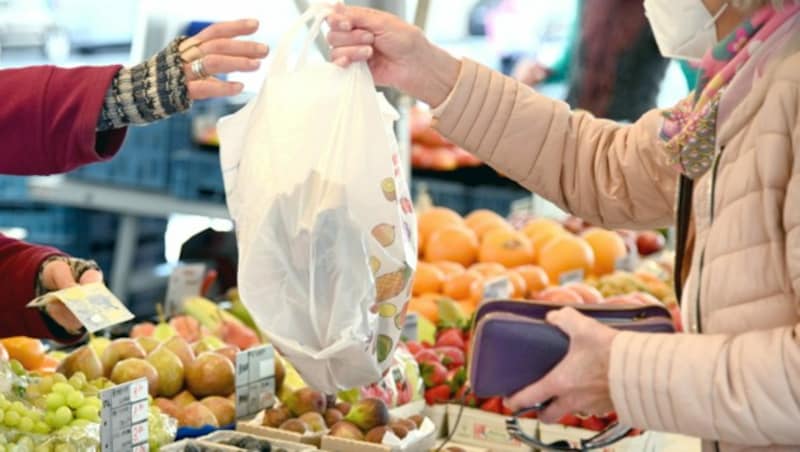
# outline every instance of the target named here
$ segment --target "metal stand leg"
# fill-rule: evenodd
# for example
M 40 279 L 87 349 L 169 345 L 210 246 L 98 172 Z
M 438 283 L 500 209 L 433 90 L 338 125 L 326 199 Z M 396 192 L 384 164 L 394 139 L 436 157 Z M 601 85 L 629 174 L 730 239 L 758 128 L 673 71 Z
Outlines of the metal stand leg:
M 121 215 L 120 222 L 115 245 L 110 283 L 111 283 L 110 290 L 120 299 L 125 301 L 128 290 L 128 278 L 130 277 L 134 261 L 138 234 L 138 217 L 130 215 Z

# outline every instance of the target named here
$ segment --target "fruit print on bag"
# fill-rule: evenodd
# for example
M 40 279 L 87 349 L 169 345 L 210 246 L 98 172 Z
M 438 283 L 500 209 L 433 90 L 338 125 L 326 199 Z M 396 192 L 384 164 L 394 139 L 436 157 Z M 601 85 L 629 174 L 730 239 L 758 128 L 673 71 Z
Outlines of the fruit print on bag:
M 390 246 L 394 243 L 395 239 L 395 227 L 392 225 L 386 223 L 382 223 L 374 227 L 371 232 L 374 238 L 384 247 Z
M 407 266 L 404 267 L 393 272 L 382 275 L 376 278 L 376 302 L 384 302 L 400 294 L 406 286 L 411 275 L 411 269 Z
M 389 357 L 391 352 L 394 344 L 392 340 L 389 336 L 385 335 L 379 335 L 377 342 L 377 357 L 379 362 L 383 362 Z
M 395 316 L 395 325 L 398 329 L 402 330 L 405 325 L 409 304 L 409 301 L 406 301 L 400 311 L 400 313 Z
M 394 178 L 390 177 L 386 177 L 381 183 L 381 188 L 385 198 L 389 201 L 393 202 L 397 200 L 396 186 Z

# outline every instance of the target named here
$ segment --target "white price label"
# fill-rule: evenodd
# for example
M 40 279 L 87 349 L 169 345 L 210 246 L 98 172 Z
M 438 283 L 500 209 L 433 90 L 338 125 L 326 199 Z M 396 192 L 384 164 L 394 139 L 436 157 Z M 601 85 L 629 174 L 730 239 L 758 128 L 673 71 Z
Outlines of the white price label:
M 256 414 L 262 410 L 273 405 L 275 400 L 275 356 L 273 348 L 270 344 L 239 352 L 236 357 L 236 406 L 237 418 L 243 418 Z
M 206 264 L 199 263 L 197 264 L 179 264 L 173 271 L 169 279 L 166 298 L 165 302 L 166 314 L 170 316 L 181 312 L 184 300 L 188 297 L 197 296 L 201 295 L 202 287 L 206 271 Z
M 490 280 L 485 283 L 483 293 L 483 301 L 506 299 L 511 296 L 513 290 L 511 283 L 507 277 L 502 276 Z
M 101 392 L 100 397 L 102 402 L 100 434 L 101 448 L 102 452 L 141 451 L 148 451 L 148 416 L 149 412 L 148 399 L 148 385 L 146 379 L 142 378 L 130 382 L 124 383 Z
M 583 269 L 578 269 L 563 273 L 559 277 L 559 284 L 564 285 L 572 283 L 582 282 L 584 279 L 584 273 Z

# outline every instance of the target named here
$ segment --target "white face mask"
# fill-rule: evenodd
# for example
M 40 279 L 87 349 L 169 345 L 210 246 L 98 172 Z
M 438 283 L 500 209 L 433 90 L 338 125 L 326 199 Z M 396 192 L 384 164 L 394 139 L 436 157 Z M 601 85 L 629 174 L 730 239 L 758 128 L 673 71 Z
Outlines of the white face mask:
M 692 60 L 698 60 L 702 58 L 707 50 L 717 43 L 715 23 L 728 6 L 727 1 L 713 17 L 700 0 L 644 0 L 644 9 L 653 31 L 656 42 L 662 55 L 669 58 Z

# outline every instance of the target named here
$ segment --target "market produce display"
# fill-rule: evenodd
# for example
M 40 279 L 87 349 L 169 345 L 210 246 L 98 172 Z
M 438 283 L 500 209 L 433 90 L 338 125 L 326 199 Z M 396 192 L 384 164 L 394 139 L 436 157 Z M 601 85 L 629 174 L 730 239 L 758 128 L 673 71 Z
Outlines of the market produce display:
M 411 159 L 412 167 L 420 169 L 430 169 L 444 171 L 453 170 L 460 167 L 468 167 L 479 166 L 483 163 L 475 156 L 447 140 L 432 127 L 432 117 L 430 112 L 414 107 L 411 111 L 411 136 L 412 148 Z
M 410 432 L 419 428 L 424 418 L 420 415 L 415 415 L 406 419 L 400 418 L 393 419 L 385 402 L 377 398 L 364 398 L 352 403 L 336 402 L 336 398 L 327 398 L 320 393 L 309 388 L 303 388 L 292 393 L 280 406 L 268 409 L 263 413 L 262 424 L 267 427 L 276 428 L 302 434 L 322 434 L 354 440 L 381 443 L 388 432 L 392 432 L 399 439 L 405 438 Z

